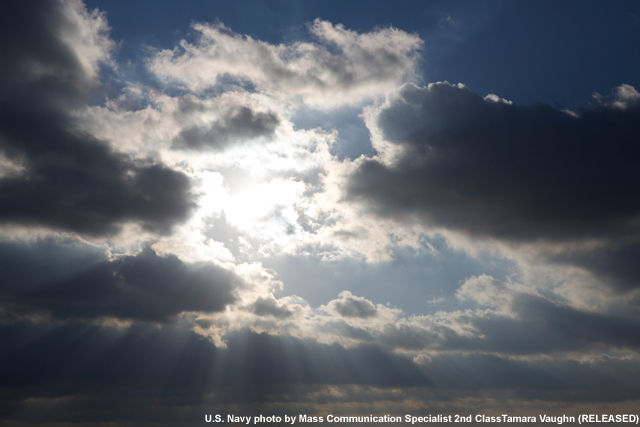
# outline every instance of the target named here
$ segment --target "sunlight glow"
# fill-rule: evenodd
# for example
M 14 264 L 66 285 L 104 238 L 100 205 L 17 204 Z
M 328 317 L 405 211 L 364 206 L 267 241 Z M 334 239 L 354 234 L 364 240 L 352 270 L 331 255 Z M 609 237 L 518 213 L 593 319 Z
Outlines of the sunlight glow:
M 229 218 L 232 218 L 233 224 L 243 229 L 270 228 L 276 227 L 281 230 L 282 224 L 292 225 L 296 223 L 297 217 L 294 206 L 304 188 L 303 183 L 278 179 L 262 183 L 230 197 L 223 208 Z

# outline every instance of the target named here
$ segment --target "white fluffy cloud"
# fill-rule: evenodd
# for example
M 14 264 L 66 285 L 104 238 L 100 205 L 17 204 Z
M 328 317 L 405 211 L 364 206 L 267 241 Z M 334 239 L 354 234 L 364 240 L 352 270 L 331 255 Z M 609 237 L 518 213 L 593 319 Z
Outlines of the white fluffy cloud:
M 395 88 L 404 81 L 415 78 L 418 54 L 422 42 L 418 36 L 392 28 L 381 29 L 360 35 L 341 26 L 317 19 L 308 27 L 311 34 L 317 38 L 318 43 L 300 42 L 287 45 L 274 45 L 232 32 L 222 24 L 194 24 L 193 28 L 200 34 L 195 44 L 182 40 L 180 48 L 158 52 L 150 61 L 150 68 L 158 75 L 184 84 L 196 93 L 219 83 L 219 78 L 226 75 L 239 79 L 248 79 L 260 89 L 284 97 L 299 96 L 311 105 L 335 105 L 343 103 L 357 103 L 363 99 L 379 96 Z
M 68 20 L 66 25 L 62 27 L 62 31 L 59 37 L 73 52 L 87 75 L 97 79 L 101 63 L 115 66 L 112 56 L 116 44 L 109 36 L 109 28 L 105 14 L 95 10 L 89 13 L 81 0 L 71 0 L 62 3 L 64 16 Z

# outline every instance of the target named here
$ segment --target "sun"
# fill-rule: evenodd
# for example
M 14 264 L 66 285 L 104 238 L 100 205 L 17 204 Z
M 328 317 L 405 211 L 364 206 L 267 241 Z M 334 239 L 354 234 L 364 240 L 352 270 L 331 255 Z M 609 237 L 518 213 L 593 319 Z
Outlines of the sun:
M 301 198 L 304 188 L 303 183 L 287 180 L 275 179 L 268 182 L 264 182 L 248 188 L 227 198 L 226 202 L 222 208 L 229 219 L 238 228 L 255 233 L 264 238 L 273 238 L 282 234 L 283 226 L 288 229 L 296 226 L 298 216 L 295 208 L 296 204 Z

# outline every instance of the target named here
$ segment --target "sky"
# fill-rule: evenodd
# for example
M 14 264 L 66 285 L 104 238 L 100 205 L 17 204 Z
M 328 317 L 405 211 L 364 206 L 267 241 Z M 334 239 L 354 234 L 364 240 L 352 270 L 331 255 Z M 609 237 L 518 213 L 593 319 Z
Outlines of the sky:
M 0 29 L 0 421 L 6 426 L 202 426 L 206 415 L 304 415 L 316 417 L 370 415 L 577 416 L 581 414 L 637 414 L 640 397 L 640 4 L 632 1 L 486 1 L 196 1 L 14 0 L 3 2 Z

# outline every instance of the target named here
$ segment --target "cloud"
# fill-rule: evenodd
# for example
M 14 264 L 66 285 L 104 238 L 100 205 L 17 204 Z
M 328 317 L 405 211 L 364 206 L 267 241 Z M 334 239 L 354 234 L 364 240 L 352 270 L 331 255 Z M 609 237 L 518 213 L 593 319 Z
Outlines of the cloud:
M 513 241 L 566 241 L 596 238 L 637 235 L 640 200 L 635 196 L 640 190 L 640 173 L 637 167 L 640 149 L 636 142 L 640 133 L 640 105 L 631 86 L 617 91 L 615 100 L 579 112 L 577 117 L 543 104 L 526 107 L 476 95 L 463 85 L 434 83 L 424 87 L 406 85 L 381 108 L 369 110 L 367 123 L 377 137 L 374 143 L 383 155 L 361 161 L 347 182 L 348 199 L 365 201 L 377 213 L 384 216 L 414 214 L 431 226 L 469 232 L 472 236 L 489 237 Z
M 4 242 L 0 246 L 1 277 L 0 302 L 4 307 L 4 320 L 37 316 L 48 316 L 60 320 L 78 319 L 95 320 L 109 318 L 158 322 L 167 322 L 183 312 L 209 313 L 222 311 L 237 299 L 235 292 L 245 286 L 245 281 L 234 272 L 211 263 L 186 264 L 174 256 L 160 257 L 148 248 L 136 255 L 121 256 L 109 261 L 98 248 L 49 240 L 29 244 Z
M 462 85 L 436 83 L 423 87 L 401 83 L 416 81 L 422 43 L 417 35 L 386 27 L 361 34 L 318 19 L 307 26 L 313 41 L 272 44 L 237 34 L 220 24 L 193 24 L 196 39 L 170 50 L 152 51 L 146 66 L 168 86 L 127 81 L 113 60 L 114 46 L 104 14 L 88 11 L 78 0 L 10 3 L 0 23 L 0 113 L 0 265 L 0 417 L 34 425 L 41 421 L 68 423 L 132 422 L 194 424 L 193 413 L 236 411 L 245 415 L 279 411 L 401 413 L 496 409 L 501 402 L 518 402 L 520 408 L 561 403 L 640 399 L 638 296 L 638 174 L 640 95 L 631 85 L 621 85 L 609 96 L 594 95 L 594 107 L 569 113 L 545 105 L 519 106 L 492 93 L 482 98 Z M 605 297 L 596 304 L 581 303 L 575 276 L 615 286 L 592 294 Z M 102 83 L 112 73 L 122 93 Z
M 477 337 L 452 341 L 443 345 L 452 349 L 473 349 L 485 352 L 496 352 L 502 354 L 538 354 L 598 350 L 602 348 L 619 349 L 638 349 L 640 342 L 637 338 L 640 331 L 640 324 L 635 320 L 612 314 L 595 313 L 576 309 L 568 305 L 554 302 L 544 298 L 525 294 L 516 294 L 510 309 L 511 313 L 506 315 L 490 312 L 473 316 L 461 316 L 460 322 L 466 322 L 477 331 Z
M 135 222 L 152 231 L 168 233 L 173 225 L 186 219 L 194 207 L 189 179 L 185 174 L 160 164 L 147 161 L 134 161 L 110 148 L 107 143 L 82 130 L 75 117 L 75 112 L 85 106 L 91 96 L 99 95 L 101 90 L 97 75 L 101 64 L 109 64 L 113 44 L 108 37 L 105 18 L 97 12 L 89 14 L 80 2 L 38 1 L 28 3 L 13 1 L 0 19 L 0 56 L 0 149 L 5 159 L 15 164 L 17 172 L 0 177 L 0 222 L 13 224 L 42 225 L 94 235 L 114 234 L 124 222 Z
M 640 324 L 632 311 L 625 312 L 615 308 L 597 311 L 576 307 L 556 296 L 545 297 L 527 286 L 513 281 L 501 281 L 486 275 L 468 277 L 456 292 L 457 299 L 468 307 L 464 310 L 440 311 L 427 315 L 401 316 L 401 310 L 373 304 L 362 297 L 353 296 L 349 291 L 342 292 L 339 298 L 315 309 L 309 307 L 299 310 L 299 301 L 278 300 L 279 307 L 294 313 L 291 318 L 283 317 L 272 323 L 252 323 L 251 319 L 235 319 L 234 328 L 248 327 L 255 331 L 276 334 L 286 332 L 291 335 L 349 347 L 365 344 L 374 344 L 393 352 L 405 352 L 416 355 L 429 355 L 455 352 L 536 358 L 552 354 L 572 359 L 580 352 L 584 355 L 597 355 L 604 349 L 623 352 L 635 352 L 640 346 Z
M 436 337 L 429 344 L 441 350 L 462 350 L 500 354 L 539 354 L 599 351 L 600 348 L 637 349 L 640 343 L 637 337 L 640 332 L 640 324 L 635 317 L 616 312 L 598 312 L 579 309 L 569 304 L 542 296 L 517 283 L 499 281 L 489 275 L 469 277 L 455 294 L 461 301 L 474 301 L 482 306 L 491 308 L 446 313 L 441 312 L 433 316 L 417 316 L 413 318 L 413 325 L 420 325 L 436 333 Z
M 180 149 L 206 149 L 221 150 L 234 141 L 242 141 L 262 137 L 269 138 L 273 137 L 275 130 L 279 123 L 277 115 L 271 112 L 266 113 L 254 111 L 247 107 L 238 107 L 216 121 L 205 127 L 193 126 L 182 130 L 173 141 L 173 148 Z
M 274 298 L 259 298 L 250 305 L 248 309 L 253 313 L 258 316 L 270 316 L 281 319 L 284 319 L 291 316 L 294 313 L 285 306 L 280 306 Z
M 577 266 L 594 274 L 604 283 L 622 292 L 640 289 L 640 267 L 638 261 L 640 257 L 640 242 L 626 242 L 622 241 L 598 246 L 594 248 L 580 248 L 547 255 L 546 259 L 552 263 Z
M 180 325 L 158 328 L 142 325 L 125 328 L 90 326 L 76 322 L 59 325 L 12 324 L 0 326 L 0 335 L 12 350 L 3 349 L 0 355 L 3 373 L 1 387 L 7 388 L 25 385 L 40 386 L 63 382 L 68 378 L 79 376 L 74 383 L 77 392 L 85 388 L 131 386 L 143 389 L 165 385 L 172 392 L 185 393 L 184 387 L 196 381 L 200 392 L 222 385 L 293 384 L 366 384 L 382 386 L 417 385 L 429 385 L 429 381 L 410 360 L 375 347 L 363 347 L 352 349 L 320 344 L 311 340 L 301 340 L 286 336 L 278 337 L 241 330 L 229 335 L 227 349 L 219 348 Z M 53 345 L 70 341 L 83 331 L 87 334 L 72 346 L 64 346 L 61 352 L 52 355 Z M 42 366 L 39 375 L 32 376 L 30 369 L 11 369 L 10 366 L 30 367 Z M 24 345 L 38 335 L 46 337 L 30 345 Z M 50 391 L 54 395 L 63 391 L 57 387 Z M 43 358 L 52 358 L 47 363 L 41 364 Z M 225 368 L 216 371 L 215 366 Z M 336 359 L 344 362 L 335 364 Z
M 228 348 L 220 349 L 179 325 L 160 329 L 141 325 L 128 328 L 98 327 L 75 323 L 62 325 L 13 324 L 0 327 L 0 335 L 11 347 L 2 352 L 3 389 L 26 386 L 53 396 L 65 395 L 59 386 L 48 390 L 44 386 L 65 382 L 65 378 L 76 377 L 71 392 L 101 388 L 116 389 L 127 385 L 142 390 L 164 384 L 166 392 L 182 395 L 206 393 L 221 385 L 249 386 L 285 384 L 289 385 L 320 384 L 343 385 L 347 384 L 389 387 L 437 387 L 444 392 L 457 389 L 472 397 L 479 390 L 518 389 L 526 399 L 556 399 L 558 395 L 574 393 L 578 400 L 589 401 L 608 397 L 612 400 L 638 398 L 640 392 L 636 381 L 640 373 L 636 360 L 606 356 L 582 363 L 576 361 L 547 359 L 521 360 L 489 355 L 444 353 L 432 356 L 424 365 L 415 364 L 407 357 L 387 352 L 377 346 L 367 345 L 349 349 L 286 336 L 274 336 L 241 330 L 228 335 Z M 42 367 L 37 376 L 28 369 L 10 369 L 22 365 Z M 52 346 L 72 341 L 77 344 L 54 352 Z M 152 356 L 156 363 L 145 363 Z M 49 363 L 42 363 L 44 358 L 52 358 Z M 618 393 L 609 393 L 617 388 Z
M 0 66 L 0 74 L 4 80 L 18 85 L 20 90 L 24 90 L 25 83 L 44 89 L 51 84 L 65 88 L 56 95 L 63 96 L 76 96 L 95 84 L 100 65 L 111 62 L 110 57 L 115 45 L 108 37 L 108 26 L 104 15 L 98 12 L 88 13 L 85 6 L 79 1 L 60 1 L 38 0 L 26 5 L 22 2 L 9 0 L 5 5 L 7 13 L 3 17 L 0 32 L 3 60 Z M 9 88 L 3 85 L 3 92 L 10 92 Z
M 618 400 L 634 399 L 640 390 L 629 378 L 639 374 L 637 360 L 631 359 L 605 357 L 585 363 L 571 360 L 545 359 L 532 361 L 516 360 L 488 355 L 478 355 L 442 354 L 432 359 L 426 366 L 425 372 L 437 386 L 454 389 L 479 387 L 485 390 L 512 390 L 514 398 L 526 400 L 535 399 L 546 401 L 582 402 L 606 401 L 610 402 Z
M 451 85 L 445 82 L 421 87 L 406 85 L 384 105 L 369 110 L 365 116 L 380 155 L 354 162 L 345 182 L 347 199 L 363 201 L 366 208 L 385 218 L 417 217 L 423 225 L 437 229 L 446 229 L 473 237 L 488 238 L 508 243 L 529 244 L 529 249 L 513 255 L 526 263 L 536 257 L 556 268 L 560 265 L 578 267 L 593 274 L 603 289 L 611 288 L 616 292 L 634 292 L 640 280 L 636 257 L 639 236 L 640 203 L 635 195 L 640 191 L 640 177 L 636 164 L 640 156 L 640 149 L 635 142 L 640 135 L 640 94 L 630 85 L 620 85 L 608 97 L 596 96 L 596 106 L 570 114 L 543 104 L 520 106 L 491 94 L 483 98 L 473 93 L 463 85 Z
M 308 27 L 311 33 L 320 43 L 298 42 L 288 45 L 274 45 L 233 33 L 222 24 L 194 24 L 193 29 L 199 33 L 195 45 L 183 40 L 179 48 L 158 52 L 149 62 L 150 69 L 159 76 L 186 84 L 188 88 L 197 92 L 214 86 L 220 82 L 221 77 L 227 75 L 251 81 L 259 90 L 277 93 L 286 97 L 296 95 L 315 105 L 334 105 L 344 103 L 356 103 L 363 99 L 378 96 L 396 87 L 406 79 L 413 77 L 416 70 L 417 52 L 423 44 L 419 37 L 393 28 L 380 29 L 369 33 L 359 34 L 328 22 L 317 19 Z
M 514 292 L 507 284 L 487 275 L 473 276 L 465 280 L 463 284 L 456 292 L 456 297 L 461 300 L 473 300 L 483 306 L 495 308 L 505 308 L 510 306 L 512 302 Z
M 485 355 L 436 354 L 421 366 L 407 358 L 370 345 L 350 349 L 282 336 L 278 337 L 241 331 L 230 335 L 228 348 L 220 349 L 180 326 L 160 328 L 141 326 L 129 328 L 109 328 L 70 323 L 65 325 L 17 324 L 0 326 L 0 338 L 4 345 L 0 349 L 0 411 L 31 425 L 41 422 L 97 423 L 136 418 L 140 425 L 157 425 L 158 416 L 187 420 L 175 425 L 191 425 L 201 421 L 202 414 L 217 411 L 223 414 L 242 411 L 247 414 L 298 413 L 338 413 L 348 406 L 350 413 L 363 406 L 367 413 L 404 413 L 452 411 L 473 407 L 484 412 L 507 400 L 510 406 L 503 413 L 514 414 L 538 404 L 546 411 L 555 402 L 562 401 L 559 411 L 574 411 L 573 405 L 579 402 L 621 402 L 640 398 L 638 380 L 640 373 L 636 359 L 604 357 L 588 362 L 547 359 L 528 361 Z
M 598 311 L 576 307 L 554 295 L 546 297 L 522 284 L 510 281 L 503 282 L 486 275 L 469 277 L 457 291 L 456 298 L 470 308 L 454 311 L 438 311 L 432 314 L 403 317 L 400 309 L 378 305 L 344 290 L 337 299 L 315 309 L 298 297 L 275 298 L 269 291 L 256 298 L 245 294 L 240 310 L 221 313 L 209 319 L 213 322 L 198 332 L 218 342 L 221 332 L 248 328 L 255 332 L 276 335 L 284 334 L 303 339 L 311 339 L 327 344 L 337 344 L 349 348 L 365 344 L 377 345 L 389 351 L 423 355 L 457 352 L 536 358 L 551 354 L 573 359 L 579 352 L 595 356 L 605 349 L 612 351 L 635 352 L 640 346 L 640 326 L 633 312 L 611 308 Z
M 364 318 L 375 317 L 377 313 L 375 306 L 369 301 L 361 297 L 354 296 L 348 291 L 344 291 L 339 295 L 339 299 L 331 301 L 327 306 L 331 308 L 341 316 L 345 317 Z

